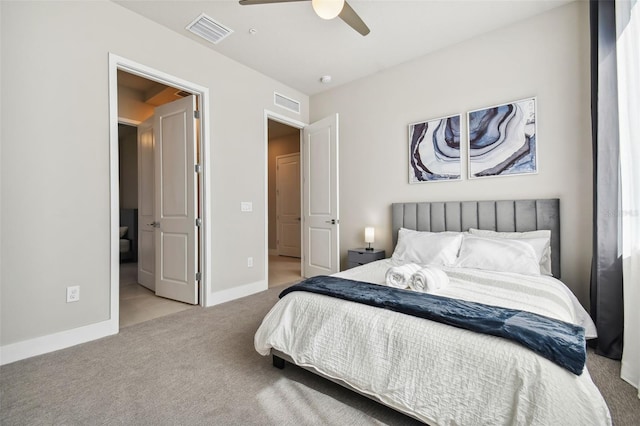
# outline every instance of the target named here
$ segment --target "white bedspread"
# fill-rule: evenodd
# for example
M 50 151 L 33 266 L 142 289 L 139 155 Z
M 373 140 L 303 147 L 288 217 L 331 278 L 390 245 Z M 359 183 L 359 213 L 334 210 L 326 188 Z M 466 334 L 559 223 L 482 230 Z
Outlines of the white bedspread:
M 255 349 L 263 355 L 268 355 L 271 348 L 287 353 L 298 365 L 310 367 L 327 376 L 342 380 L 360 392 L 374 396 L 388 405 L 432 425 L 610 425 L 611 421 L 608 408 L 586 369 L 581 376 L 577 376 L 516 343 L 497 337 L 485 335 L 382 309 L 306 292 L 293 292 L 279 301 L 267 315 L 255 336 Z M 569 290 L 561 282 L 549 277 L 529 277 L 513 274 L 495 274 L 473 269 L 445 269 L 450 278 L 450 284 L 439 295 L 524 310 L 579 324 L 591 321 Z M 382 284 L 386 271 L 391 264 L 387 259 L 335 274 L 341 277 Z

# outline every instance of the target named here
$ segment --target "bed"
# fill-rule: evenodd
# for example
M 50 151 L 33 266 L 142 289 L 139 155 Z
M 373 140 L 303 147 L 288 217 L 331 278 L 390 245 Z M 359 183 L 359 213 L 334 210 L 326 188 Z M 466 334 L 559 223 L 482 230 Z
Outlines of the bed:
M 255 348 L 262 355 L 272 355 L 275 367 L 283 368 L 286 361 L 307 369 L 430 425 L 528 424 L 611 425 L 610 412 L 584 366 L 574 371 L 517 342 L 378 307 L 307 291 L 291 291 L 280 299 L 264 319 L 255 336 Z M 401 203 L 391 205 L 394 256 L 333 275 L 328 280 L 351 282 L 358 288 L 366 287 L 386 291 L 386 272 L 393 267 L 416 260 L 411 257 L 439 247 L 434 238 L 461 243 L 455 250 L 455 263 L 444 262 L 439 266 L 450 281 L 434 295 L 455 303 L 494 307 L 499 310 L 513 310 L 566 325 L 583 338 L 595 338 L 596 332 L 592 321 L 569 289 L 560 280 L 560 232 L 559 199 L 537 200 Z M 535 252 L 532 243 L 539 240 L 537 232 L 548 232 L 547 244 L 534 260 L 523 259 L 522 266 L 536 261 L 540 274 L 523 273 L 519 258 L 510 259 L 512 252 L 505 252 L 495 264 L 483 257 L 492 250 L 478 250 L 489 243 L 515 252 L 526 246 L 527 257 Z M 414 298 L 422 297 L 420 293 L 398 290 Z M 415 235 L 421 246 L 408 237 Z

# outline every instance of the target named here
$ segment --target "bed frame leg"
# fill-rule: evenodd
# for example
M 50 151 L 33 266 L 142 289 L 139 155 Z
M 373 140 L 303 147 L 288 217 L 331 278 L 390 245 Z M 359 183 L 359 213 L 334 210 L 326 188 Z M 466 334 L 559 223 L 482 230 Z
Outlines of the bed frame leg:
M 284 369 L 285 365 L 285 360 L 275 355 L 272 355 L 272 358 L 273 366 L 279 369 Z

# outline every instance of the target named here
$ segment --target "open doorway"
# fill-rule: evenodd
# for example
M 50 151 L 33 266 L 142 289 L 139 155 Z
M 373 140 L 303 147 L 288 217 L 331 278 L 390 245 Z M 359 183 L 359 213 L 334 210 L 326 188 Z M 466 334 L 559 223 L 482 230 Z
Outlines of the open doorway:
M 141 270 L 154 269 L 157 262 L 153 239 L 155 233 L 153 185 L 155 143 L 145 145 L 141 135 L 152 126 L 153 116 L 165 106 L 178 103 L 185 98 L 190 97 L 191 93 L 120 70 L 118 70 L 118 145 L 120 226 L 119 303 L 119 322 L 120 328 L 191 308 L 193 305 L 170 299 L 170 296 L 160 297 L 153 286 L 141 279 Z M 199 194 L 200 186 L 197 182 L 194 189 L 188 190 L 185 186 L 184 191 L 195 192 L 196 206 L 201 198 Z M 199 153 L 199 143 L 195 143 L 196 158 Z M 151 216 L 145 216 L 145 212 L 151 208 Z M 172 167 L 184 168 L 178 164 Z
M 296 282 L 302 278 L 301 267 L 301 209 L 300 162 L 300 129 L 268 118 L 267 126 L 268 130 L 268 247 L 269 256 L 268 269 L 268 284 L 269 288 Z

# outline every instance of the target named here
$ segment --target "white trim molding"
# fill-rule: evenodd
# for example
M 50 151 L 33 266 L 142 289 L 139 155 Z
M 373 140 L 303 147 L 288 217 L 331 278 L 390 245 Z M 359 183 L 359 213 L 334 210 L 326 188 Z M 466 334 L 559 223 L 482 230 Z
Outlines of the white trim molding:
M 202 244 L 199 253 L 202 277 L 200 289 L 199 300 L 201 306 L 209 306 L 208 298 L 211 292 L 211 259 L 208 255 L 211 251 L 212 238 L 211 233 L 211 217 L 212 197 L 210 179 L 212 162 L 211 157 L 211 143 L 209 117 L 209 89 L 117 55 L 109 52 L 109 80 L 110 142 L 111 161 L 110 165 L 111 213 L 111 321 L 115 321 L 116 329 L 119 321 L 119 254 L 117 233 L 119 225 L 118 146 L 117 130 L 118 116 L 117 71 L 121 70 L 182 90 L 198 95 L 200 116 L 201 142 L 200 140 L 202 172 L 200 174 L 200 185 L 202 189 L 200 201 L 202 208 Z
M 129 119 L 121 117 L 118 118 L 118 123 L 137 127 L 138 126 L 141 124 L 141 121 Z
M 207 300 L 209 304 L 205 307 L 210 307 L 244 297 L 268 290 L 268 280 L 264 280 L 240 286 L 218 291 L 210 294 Z
M 115 328 L 113 321 L 109 320 L 101 322 L 44 336 L 15 343 L 6 345 L 0 347 L 0 365 L 4 365 L 35 356 L 40 355 L 91 341 L 118 333 L 118 329 L 117 322 Z

